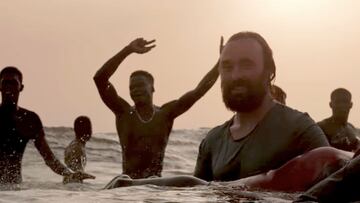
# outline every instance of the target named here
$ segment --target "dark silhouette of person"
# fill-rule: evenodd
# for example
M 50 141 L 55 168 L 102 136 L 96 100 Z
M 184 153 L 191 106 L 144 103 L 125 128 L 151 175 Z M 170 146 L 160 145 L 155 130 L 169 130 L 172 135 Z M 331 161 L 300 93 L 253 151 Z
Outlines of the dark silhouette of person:
M 358 134 L 357 130 L 352 124 L 348 122 L 348 117 L 353 104 L 351 100 L 352 96 L 350 92 L 343 88 L 336 88 L 331 94 L 331 100 L 329 104 L 332 110 L 332 116 L 321 121 L 318 124 L 324 132 L 331 146 L 340 149 L 348 151 L 356 151 L 360 146 L 360 141 L 358 140 L 356 135 Z
M 5 67 L 0 73 L 0 88 L 2 99 L 0 107 L 0 185 L 12 185 L 22 183 L 21 165 L 23 154 L 26 146 L 29 140 L 33 140 L 36 147 L 48 166 L 56 173 L 63 176 L 74 177 L 81 179 L 92 178 L 92 176 L 82 172 L 74 172 L 62 164 L 54 155 L 50 149 L 48 144 L 45 139 L 45 135 L 41 121 L 37 114 L 22 107 L 18 106 L 18 101 L 20 93 L 24 87 L 22 83 L 22 74 L 16 67 Z
M 131 99 L 133 100 L 135 106 L 132 106 L 126 101 L 118 95 L 115 89 L 109 80 L 123 60 L 128 56 L 133 53 L 143 54 L 148 52 L 156 46 L 151 44 L 156 40 L 147 41 L 142 38 L 138 38 L 133 41 L 103 65 L 97 72 L 94 77 L 95 82 L 102 100 L 111 111 L 115 114 L 117 130 L 122 150 L 123 169 L 123 173 L 133 178 L 145 178 L 153 176 L 161 176 L 162 169 L 165 150 L 168 140 L 169 135 L 172 129 L 174 119 L 185 112 L 211 88 L 218 78 L 217 64 L 205 75 L 196 88 L 186 93 L 178 99 L 168 102 L 161 106 L 157 106 L 153 104 L 154 82 L 153 76 L 148 72 L 141 70 L 136 71 L 131 74 L 129 87 Z
M 326 137 L 318 125 L 306 114 L 274 101 L 270 90 L 271 82 L 275 76 L 275 65 L 270 47 L 262 36 L 253 32 L 241 32 L 232 36 L 222 49 L 218 67 L 221 80 L 222 96 L 226 107 L 235 113 L 231 119 L 209 131 L 207 135 L 200 144 L 198 156 L 194 174 L 196 178 L 189 176 L 181 176 L 170 178 L 147 179 L 146 184 L 152 181 L 156 183 L 182 186 L 198 184 L 206 184 L 211 181 L 233 181 L 264 173 L 279 168 L 292 159 L 316 148 L 329 146 Z M 116 187 L 142 183 L 145 182 L 118 177 L 112 180 L 105 188 L 109 189 Z M 281 170 L 286 170 L 299 161 L 295 161 Z M 281 173 L 275 173 L 278 181 L 284 176 L 278 177 Z M 313 170 L 316 176 L 318 170 Z M 331 155 L 328 161 L 332 162 Z
M 85 145 L 90 139 L 92 135 L 92 128 L 90 119 L 86 116 L 80 116 L 75 119 L 74 124 L 75 138 L 65 149 L 64 155 L 65 163 L 71 170 L 76 171 L 80 171 L 84 172 L 87 160 L 86 154 L 86 150 Z M 72 178 L 68 177 L 64 177 L 63 182 L 64 184 L 69 183 L 81 183 L 84 181 L 75 177 Z
M 286 105 L 286 100 L 287 96 L 284 90 L 279 87 L 280 86 L 275 85 L 271 85 L 271 90 L 270 88 L 271 94 L 275 100 L 282 104 Z

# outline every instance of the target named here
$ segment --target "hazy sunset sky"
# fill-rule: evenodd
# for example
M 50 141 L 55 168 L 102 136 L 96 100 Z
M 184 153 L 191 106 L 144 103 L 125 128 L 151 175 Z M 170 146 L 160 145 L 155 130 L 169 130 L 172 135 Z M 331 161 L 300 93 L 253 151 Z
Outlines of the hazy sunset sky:
M 130 73 L 138 69 L 145 69 L 155 76 L 155 86 L 154 103 L 159 105 L 179 97 L 196 86 L 202 77 L 207 73 L 217 60 L 219 40 L 222 34 L 226 40 L 234 33 L 247 30 L 257 32 L 264 36 L 273 50 L 277 69 L 277 77 L 275 83 L 283 88 L 288 94 L 287 104 L 296 109 L 307 112 L 317 121 L 331 115 L 329 104 L 331 90 L 343 86 L 352 92 L 354 105 L 350 115 L 350 122 L 359 127 L 360 123 L 360 1 L 354 0 L 180 0 L 15 0 L 1 0 L 0 5 L 0 68 L 11 65 L 17 67 L 23 72 L 25 89 L 21 94 L 19 104 L 38 113 L 45 126 L 72 126 L 74 119 L 79 115 L 87 115 L 92 119 L 94 132 L 115 132 L 114 115 L 101 101 L 92 78 L 96 71 L 110 58 L 135 38 L 156 39 L 156 48 L 144 55 L 134 54 L 127 58 L 111 79 L 119 94 L 131 104 L 128 87 Z M 174 129 L 186 128 L 211 127 L 221 124 L 233 115 L 222 104 L 219 80 L 213 88 L 187 112 L 175 120 Z

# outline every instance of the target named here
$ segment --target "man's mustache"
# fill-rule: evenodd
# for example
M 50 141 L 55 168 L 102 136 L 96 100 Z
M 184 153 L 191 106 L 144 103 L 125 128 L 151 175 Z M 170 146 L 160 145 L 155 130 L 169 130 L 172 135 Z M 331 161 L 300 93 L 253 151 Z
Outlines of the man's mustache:
M 226 90 L 230 90 L 237 87 L 248 87 L 250 86 L 250 82 L 245 80 L 238 80 L 234 81 L 228 82 L 223 83 L 223 88 L 228 89 Z

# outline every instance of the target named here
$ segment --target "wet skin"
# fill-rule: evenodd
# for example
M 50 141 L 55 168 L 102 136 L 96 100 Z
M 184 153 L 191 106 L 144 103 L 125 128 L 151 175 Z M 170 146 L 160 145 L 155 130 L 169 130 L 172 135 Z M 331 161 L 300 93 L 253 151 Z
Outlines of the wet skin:
M 21 161 L 28 141 L 33 140 L 36 147 L 47 165 L 55 172 L 60 175 L 67 176 L 76 177 L 80 179 L 92 178 L 92 176 L 80 172 L 74 173 L 58 161 L 50 149 L 48 144 L 45 139 L 45 135 L 41 121 L 37 114 L 33 112 L 17 106 L 19 95 L 23 88 L 23 86 L 19 76 L 13 73 L 4 73 L 0 79 L 0 89 L 2 97 L 2 102 L 0 106 L 0 184 L 17 184 L 22 182 L 21 169 Z
M 243 186 L 246 188 L 251 190 L 256 189 L 287 192 L 296 192 L 305 191 L 315 184 L 342 167 L 345 163 L 351 159 L 353 153 L 350 153 L 330 147 L 320 147 L 292 159 L 276 170 L 272 170 L 266 173 L 253 176 L 234 181 L 213 183 L 216 184 L 228 186 Z M 120 176 L 115 178 L 105 186 L 105 189 L 110 189 L 118 187 L 124 187 L 149 184 L 160 186 L 189 187 L 200 185 L 208 185 L 211 183 L 192 176 L 178 176 L 162 178 L 139 179 L 135 180 Z
M 348 118 L 350 111 L 352 107 L 351 97 L 345 94 L 338 93 L 338 95 L 333 96 L 330 103 L 330 106 L 332 110 L 332 116 L 326 119 L 325 119 L 318 123 L 324 132 L 328 139 L 331 146 L 335 147 L 342 150 L 351 151 L 356 151 L 360 146 L 360 142 L 357 137 L 358 133 L 357 129 L 350 123 L 348 122 Z
M 153 104 L 153 97 L 154 87 L 151 81 L 145 75 L 136 75 L 130 78 L 129 90 L 131 98 L 136 105 L 132 106 L 126 101 L 118 95 L 115 89 L 109 80 L 123 60 L 132 53 L 137 53 L 141 54 L 150 51 L 155 45 L 149 46 L 154 41 L 146 41 L 139 38 L 132 42 L 104 64 L 94 77 L 95 82 L 102 100 L 114 114 L 116 119 L 116 126 L 122 150 L 123 170 L 123 174 L 127 174 L 132 178 L 144 178 L 152 176 L 161 176 L 162 169 L 165 150 L 168 140 L 175 118 L 184 113 L 211 88 L 216 81 L 218 76 L 217 64 L 205 75 L 196 88 L 186 93 L 178 99 L 169 102 L 161 106 L 157 106 Z

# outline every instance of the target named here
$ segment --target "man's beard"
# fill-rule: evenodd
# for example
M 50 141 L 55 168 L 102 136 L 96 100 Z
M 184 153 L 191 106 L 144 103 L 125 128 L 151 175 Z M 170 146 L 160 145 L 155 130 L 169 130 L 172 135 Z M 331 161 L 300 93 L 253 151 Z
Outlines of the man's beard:
M 262 103 L 266 93 L 266 86 L 264 80 L 264 75 L 263 73 L 257 80 L 253 82 L 248 80 L 240 80 L 228 82 L 222 82 L 221 87 L 222 85 L 222 93 L 223 101 L 226 107 L 232 111 L 239 112 L 250 112 L 254 110 L 259 107 Z M 232 90 L 237 87 L 241 87 L 247 90 L 242 93 L 233 93 Z

